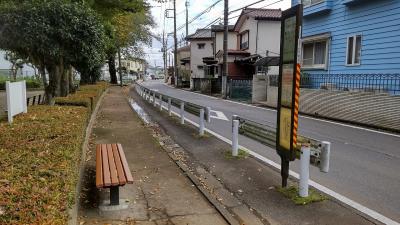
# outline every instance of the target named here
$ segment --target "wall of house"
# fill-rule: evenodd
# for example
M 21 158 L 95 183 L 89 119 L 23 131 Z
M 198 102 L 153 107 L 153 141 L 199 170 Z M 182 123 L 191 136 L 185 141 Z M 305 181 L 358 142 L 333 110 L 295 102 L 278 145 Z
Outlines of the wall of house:
M 185 63 L 185 65 L 182 65 L 180 60 L 184 58 L 190 57 L 190 50 L 186 50 L 188 51 L 178 51 L 177 58 L 178 63 L 180 68 L 183 69 L 189 69 L 191 68 L 187 68 Z
M 219 51 L 221 50 L 222 52 L 223 48 L 223 32 L 215 32 L 215 54 Z M 237 45 L 237 33 L 233 32 L 229 32 L 228 35 L 228 49 L 236 49 Z
M 400 73 L 400 67 L 400 4 L 399 0 L 359 1 L 355 2 L 351 5 L 344 5 L 342 0 L 326 0 L 328 1 L 309 7 L 314 7 L 308 9 L 304 7 L 304 11 L 320 10 L 321 6 L 328 4 L 331 10 L 320 14 L 315 14 L 309 15 L 303 18 L 303 37 L 329 32 L 331 33 L 330 52 L 329 64 L 327 70 L 307 70 L 308 73 L 329 73 L 333 74 L 346 73 Z M 361 63 L 359 66 L 346 66 L 347 37 L 357 34 L 362 34 Z M 292 0 L 292 5 L 298 4 L 298 0 Z
M 281 25 L 280 21 L 276 21 L 258 20 L 258 22 L 257 48 L 256 53 L 264 57 L 266 56 L 266 50 L 270 51 L 269 56 L 279 56 L 280 48 L 280 39 Z
M 190 46 L 191 48 L 190 53 L 191 61 L 190 65 L 191 75 L 192 78 L 203 78 L 204 76 L 204 70 L 197 69 L 199 65 L 204 65 L 203 60 L 204 57 L 208 57 L 213 56 L 213 48 L 211 44 L 214 42 L 210 39 L 207 39 L 203 40 L 192 40 Z M 198 49 L 198 44 L 201 44 L 199 43 L 204 43 L 206 48 L 202 49 Z
M 256 54 L 256 45 L 257 37 L 256 33 L 257 29 L 257 21 L 250 17 L 246 20 L 245 20 L 238 33 L 238 35 L 244 31 L 249 30 L 249 47 L 246 51 L 252 54 Z M 240 50 L 240 40 L 239 36 L 237 36 L 237 49 Z

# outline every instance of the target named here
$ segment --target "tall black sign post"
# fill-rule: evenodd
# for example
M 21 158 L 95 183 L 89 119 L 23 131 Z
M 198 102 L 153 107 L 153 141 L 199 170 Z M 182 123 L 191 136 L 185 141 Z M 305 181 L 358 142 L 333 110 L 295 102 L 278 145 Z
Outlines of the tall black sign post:
M 280 60 L 279 80 L 277 126 L 277 152 L 281 158 L 281 165 L 282 187 L 286 187 L 289 174 L 289 162 L 295 160 L 296 156 L 295 150 L 297 143 L 298 113 L 298 101 L 300 89 L 300 65 L 298 62 L 299 57 L 298 54 L 299 40 L 301 31 L 303 8 L 304 7 L 300 4 L 287 10 L 282 13 L 281 31 Z

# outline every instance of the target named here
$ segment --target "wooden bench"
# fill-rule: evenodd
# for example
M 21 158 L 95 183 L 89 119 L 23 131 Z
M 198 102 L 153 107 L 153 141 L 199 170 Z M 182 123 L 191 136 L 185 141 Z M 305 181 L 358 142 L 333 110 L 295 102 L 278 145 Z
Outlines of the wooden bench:
M 96 188 L 110 188 L 110 205 L 119 205 L 119 187 L 124 185 L 133 183 L 133 178 L 131 173 L 123 150 L 121 144 L 98 144 L 96 147 Z

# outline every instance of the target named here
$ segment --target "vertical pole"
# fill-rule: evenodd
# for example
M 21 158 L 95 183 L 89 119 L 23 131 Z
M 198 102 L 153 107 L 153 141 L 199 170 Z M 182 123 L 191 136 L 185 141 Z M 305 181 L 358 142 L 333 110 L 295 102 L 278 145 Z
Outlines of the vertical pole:
M 162 111 L 162 101 L 163 103 L 162 99 L 162 95 L 160 93 L 159 98 L 159 103 L 160 111 Z
M 156 107 L 156 94 L 157 93 L 153 92 L 153 106 Z
M 239 124 L 239 120 L 234 119 L 233 121 L 232 119 L 232 156 L 238 156 L 238 136 Z
M 179 77 L 177 65 L 177 47 L 178 49 L 177 41 L 176 18 L 176 0 L 173 0 L 173 4 L 174 18 L 174 66 L 175 84 L 176 88 L 178 85 L 178 81 Z
M 202 136 L 204 135 L 204 127 L 205 129 L 204 120 L 205 111 L 202 107 L 200 110 L 199 123 L 199 135 Z
M 34 106 L 36 102 L 36 96 L 33 96 L 33 101 L 32 105 Z
M 308 189 L 309 175 L 310 155 L 310 146 L 308 143 L 307 145 L 303 145 L 301 149 L 300 166 L 300 172 L 299 191 L 299 195 L 302 197 L 308 197 Z
M 211 107 L 206 107 L 207 121 L 209 124 L 211 121 Z
M 322 144 L 321 154 L 320 171 L 325 173 L 329 172 L 330 162 L 330 151 L 331 143 L 326 141 L 323 141 Z
M 225 98 L 226 98 L 227 93 L 226 92 L 227 83 L 228 69 L 227 58 L 228 60 L 228 4 L 229 6 L 228 0 L 224 0 L 224 26 L 223 45 L 223 65 L 222 84 L 222 97 Z
M 120 47 L 118 47 L 118 62 L 119 60 L 118 65 L 119 65 L 118 69 L 120 80 L 120 84 L 121 88 L 123 86 L 122 83 L 122 72 L 121 68 L 122 70 L 121 61 L 121 54 Z
M 11 91 L 11 83 L 8 81 L 6 81 L 6 87 L 7 103 L 7 108 L 8 118 L 8 122 L 11 124 L 13 121 L 13 114 L 11 104 L 11 98 L 12 100 Z
M 171 115 L 171 98 L 168 98 L 168 113 L 170 117 Z
M 22 98 L 25 100 L 27 96 L 26 91 L 26 80 L 23 80 L 22 83 L 22 91 L 21 89 L 22 93 Z M 27 113 L 27 103 L 26 105 L 24 100 L 23 105 L 23 113 Z
M 286 156 L 282 155 L 281 156 L 281 172 L 282 182 L 282 186 L 283 188 L 287 187 L 287 182 L 289 175 L 289 160 Z
M 184 122 L 184 102 L 182 101 L 180 105 L 180 113 L 181 123 L 183 126 Z
M 189 2 L 190 1 L 186 0 L 185 4 L 186 10 L 186 38 L 188 35 L 188 10 Z

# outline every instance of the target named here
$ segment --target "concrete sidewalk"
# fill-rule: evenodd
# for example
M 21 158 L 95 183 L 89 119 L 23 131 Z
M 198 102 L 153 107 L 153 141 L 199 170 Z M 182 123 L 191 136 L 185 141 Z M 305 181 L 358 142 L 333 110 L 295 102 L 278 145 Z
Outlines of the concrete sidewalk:
M 87 154 L 86 158 L 84 180 L 80 197 L 79 224 L 154 224 L 159 225 L 163 224 L 218 225 L 228 224 L 224 219 L 185 175 L 163 149 L 137 115 L 131 109 L 121 87 L 111 87 L 105 96 L 98 113 L 90 141 L 90 150 Z M 128 205 L 128 209 L 118 210 L 99 210 L 98 205 L 109 198 L 109 190 L 98 190 L 95 186 L 95 146 L 99 143 L 122 143 L 134 180 L 134 184 L 129 184 L 120 188 L 120 199 L 125 199 L 123 203 Z
M 232 159 L 228 157 L 231 146 L 211 136 L 203 138 L 196 137 L 197 131 L 193 126 L 185 125 L 183 126 L 178 123 L 175 118 L 168 117 L 167 113 L 160 113 L 158 107 L 156 108 L 145 102 L 133 91 L 133 90 L 129 93 L 135 100 L 150 115 L 151 119 L 159 124 L 163 131 L 169 135 L 178 144 L 186 151 L 185 163 L 189 168 L 201 181 L 204 185 L 208 186 L 208 190 L 213 193 L 215 198 L 223 204 L 230 213 L 235 214 L 240 217 L 241 211 L 245 206 L 249 207 L 252 213 L 261 219 L 262 223 L 277 224 L 322 224 L 326 225 L 349 224 L 380 224 L 377 221 L 333 199 L 329 199 L 324 201 L 303 205 L 297 205 L 277 191 L 277 187 L 279 187 L 281 182 L 279 171 L 251 157 L 240 159 Z M 290 183 L 297 186 L 297 181 L 291 179 Z

